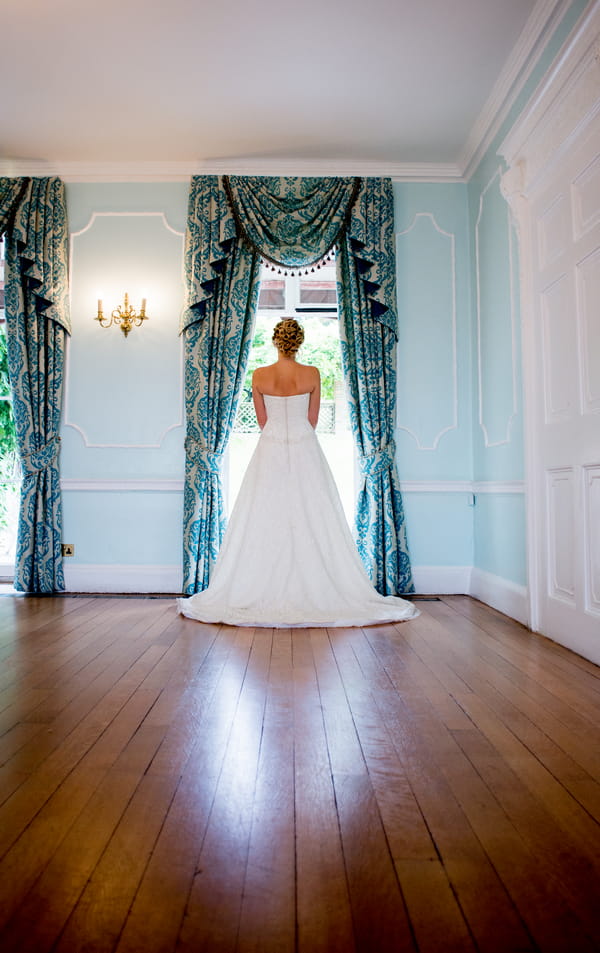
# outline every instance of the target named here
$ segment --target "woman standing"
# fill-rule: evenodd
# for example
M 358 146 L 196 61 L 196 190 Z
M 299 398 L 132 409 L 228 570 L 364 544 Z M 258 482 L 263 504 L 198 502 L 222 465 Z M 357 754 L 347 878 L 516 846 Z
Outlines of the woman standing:
M 177 600 L 180 613 L 201 622 L 218 622 L 246 626 L 287 627 L 357 626 L 414 618 L 420 613 L 412 603 L 395 596 L 382 596 L 375 590 L 365 572 L 347 524 L 337 488 L 315 432 L 320 407 L 320 376 L 317 368 L 297 362 L 297 354 L 305 336 L 302 327 L 292 318 L 284 318 L 274 329 L 272 341 L 277 350 L 277 361 L 254 372 L 252 386 L 254 404 L 261 435 L 241 486 L 208 588 L 186 599 Z

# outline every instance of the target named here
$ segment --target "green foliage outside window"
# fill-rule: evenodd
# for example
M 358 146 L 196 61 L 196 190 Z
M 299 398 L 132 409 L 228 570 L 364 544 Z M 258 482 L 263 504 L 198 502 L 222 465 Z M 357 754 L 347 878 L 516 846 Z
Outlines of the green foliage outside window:
M 13 415 L 10 400 L 0 400 L 0 530 L 6 529 L 8 523 L 9 499 L 17 492 L 13 478 L 15 463 L 16 439 Z M 7 361 L 6 340 L 3 328 L 0 328 L 0 397 L 8 397 L 10 393 L 10 386 Z M 0 538 L 0 549 L 2 540 Z
M 16 447 L 16 443 L 14 423 L 11 404 L 9 400 L 0 400 L 0 460 L 3 464 L 6 457 L 11 457 Z M 6 340 L 3 330 L 0 334 L 0 397 L 7 397 L 10 393 L 10 387 L 7 358 Z

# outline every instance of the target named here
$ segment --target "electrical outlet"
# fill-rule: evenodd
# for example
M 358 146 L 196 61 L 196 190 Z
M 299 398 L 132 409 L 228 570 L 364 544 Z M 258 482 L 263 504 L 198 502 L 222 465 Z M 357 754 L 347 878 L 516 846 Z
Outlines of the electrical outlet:
M 74 544 L 67 543 L 63 543 L 61 547 L 62 556 L 67 557 L 74 556 Z

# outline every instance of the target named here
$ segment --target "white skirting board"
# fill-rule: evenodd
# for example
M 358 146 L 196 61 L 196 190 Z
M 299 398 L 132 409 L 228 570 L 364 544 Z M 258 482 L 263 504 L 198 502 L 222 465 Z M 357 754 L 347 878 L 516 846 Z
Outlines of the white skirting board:
M 472 566 L 418 566 L 412 565 L 412 572 L 415 589 L 418 594 L 469 594 Z
M 477 599 L 528 626 L 528 595 L 527 588 L 504 578 L 471 566 L 413 566 L 413 576 L 416 592 L 420 594 L 463 594 L 470 595 Z
M 527 626 L 529 622 L 529 601 L 527 588 L 504 578 L 473 567 L 471 571 L 471 580 L 469 594 L 474 597 Z
M 413 571 L 416 593 L 421 594 L 464 594 L 472 596 L 527 625 L 528 621 L 528 601 L 526 588 L 506 579 L 471 566 L 414 566 Z M 65 559 L 64 567 L 66 591 L 71 592 L 110 593 L 181 593 L 182 568 L 177 566 L 113 565 L 70 564 Z
M 182 566 L 115 565 L 69 564 L 68 560 L 64 560 L 65 589 L 69 592 L 114 593 L 180 593 L 182 585 Z

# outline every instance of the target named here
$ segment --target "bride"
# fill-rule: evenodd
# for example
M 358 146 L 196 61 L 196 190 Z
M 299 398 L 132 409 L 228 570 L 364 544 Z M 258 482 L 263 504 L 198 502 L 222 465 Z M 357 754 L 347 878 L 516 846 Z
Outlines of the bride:
M 252 381 L 253 399 L 261 436 L 242 483 L 208 588 L 185 599 L 178 599 L 178 610 L 185 616 L 203 622 L 221 622 L 239 626 L 290 627 L 361 626 L 387 621 L 400 621 L 416 617 L 420 612 L 412 603 L 396 596 L 382 596 L 374 589 L 364 569 L 348 527 L 335 483 L 315 432 L 320 407 L 320 376 L 317 368 L 299 363 L 295 357 L 304 339 L 303 329 L 293 318 L 285 318 L 276 325 L 272 339 L 278 353 L 276 363 L 255 370 Z

